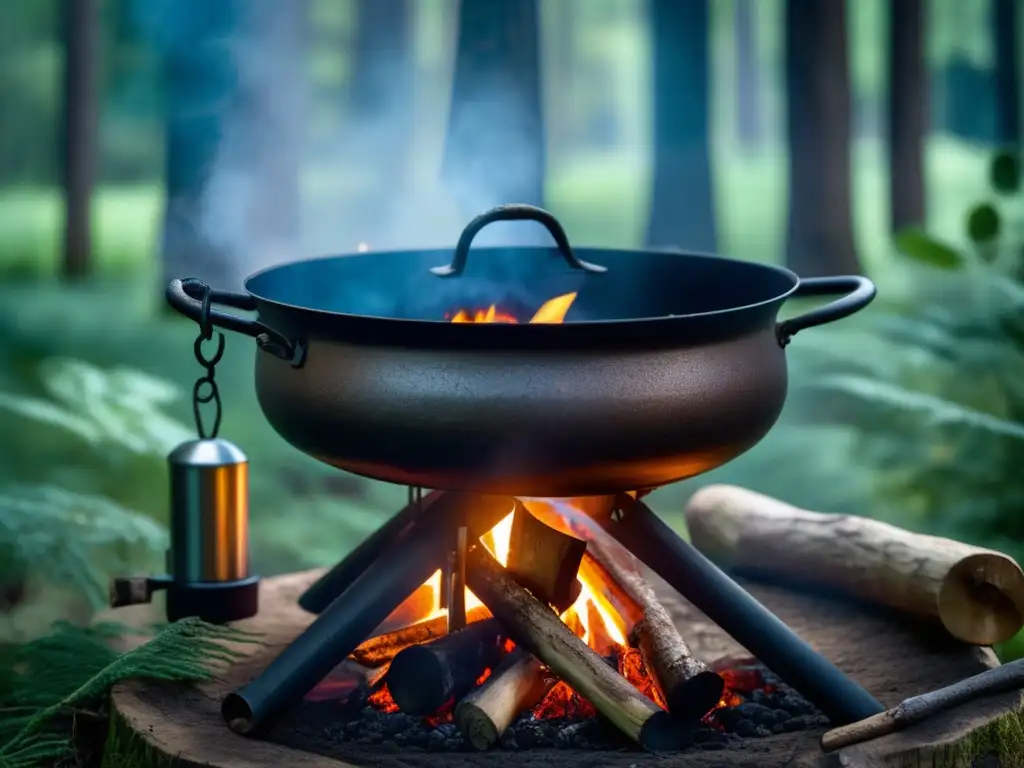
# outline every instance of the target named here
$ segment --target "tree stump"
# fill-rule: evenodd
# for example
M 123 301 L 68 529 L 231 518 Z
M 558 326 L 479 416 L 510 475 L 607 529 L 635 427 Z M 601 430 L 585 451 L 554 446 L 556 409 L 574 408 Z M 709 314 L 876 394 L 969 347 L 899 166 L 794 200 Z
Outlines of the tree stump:
M 259 615 L 238 625 L 263 635 L 263 646 L 238 646 L 248 655 L 221 672 L 215 680 L 197 685 L 172 685 L 149 681 L 129 681 L 115 686 L 112 698 L 116 724 L 152 754 L 169 759 L 169 765 L 242 768 L 286 765 L 298 768 L 347 768 L 372 765 L 393 768 L 431 768 L 438 765 L 480 768 L 511 765 L 587 768 L 597 760 L 604 767 L 623 768 L 640 763 L 661 768 L 760 768 L 850 766 L 1010 766 L 1009 756 L 1024 754 L 1023 692 L 998 695 L 964 705 L 904 731 L 825 756 L 818 747 L 821 729 L 742 740 L 726 749 L 710 752 L 695 749 L 672 754 L 568 750 L 470 753 L 407 753 L 378 746 L 334 745 L 329 756 L 323 740 L 285 719 L 269 736 L 275 743 L 234 735 L 221 720 L 220 703 L 223 696 L 254 677 L 313 617 L 297 607 L 297 598 L 323 571 L 308 571 L 264 580 Z M 908 697 L 951 684 L 999 663 L 989 649 L 964 645 L 935 630 L 933 626 L 875 607 L 748 582 L 745 586 L 786 623 L 888 707 Z M 712 623 L 652 575 L 654 590 L 697 654 L 706 659 L 749 655 Z M 158 607 L 137 606 L 116 610 L 104 617 L 141 626 L 160 619 Z

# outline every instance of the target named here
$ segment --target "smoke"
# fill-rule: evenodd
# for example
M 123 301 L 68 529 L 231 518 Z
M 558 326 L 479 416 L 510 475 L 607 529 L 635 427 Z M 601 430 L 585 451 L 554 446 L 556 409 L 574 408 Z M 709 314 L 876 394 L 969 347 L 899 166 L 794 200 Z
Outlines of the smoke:
M 508 191 L 523 187 L 530 172 L 525 166 L 537 149 L 525 131 L 518 101 L 497 88 L 458 111 L 457 135 L 464 143 L 461 164 L 442 163 L 453 60 L 427 68 L 420 54 L 411 67 L 398 55 L 375 62 L 373 99 L 351 98 L 348 111 L 328 100 L 346 98 L 336 91 L 332 97 L 310 94 L 310 72 L 314 59 L 306 3 L 295 0 L 136 0 L 145 28 L 166 59 L 175 61 L 182 91 L 171 88 L 170 120 L 198 120 L 216 135 L 202 159 L 202 178 L 198 188 L 184 187 L 182 200 L 170 200 L 165 240 L 167 271 L 200 276 L 219 287 L 237 288 L 244 277 L 265 266 L 320 255 L 355 252 L 361 243 L 373 250 L 451 248 L 469 219 L 491 206 L 511 202 Z M 520 222 L 491 226 L 478 236 L 479 244 L 548 244 L 551 238 L 534 223 Z M 217 96 L 205 75 L 229 72 L 232 85 Z M 456 19 L 448 18 L 444 51 L 453 57 Z M 322 127 L 330 113 L 345 113 L 326 133 Z M 411 4 L 421 14 L 428 4 Z

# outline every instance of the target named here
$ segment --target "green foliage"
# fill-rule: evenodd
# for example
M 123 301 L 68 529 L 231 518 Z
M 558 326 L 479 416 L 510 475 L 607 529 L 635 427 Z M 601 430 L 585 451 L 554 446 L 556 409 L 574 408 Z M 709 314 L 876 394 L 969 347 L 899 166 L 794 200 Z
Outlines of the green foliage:
M 43 396 L 10 390 L 0 392 L 0 406 L 8 435 L 33 436 L 38 440 L 19 439 L 6 453 L 11 457 L 0 479 L 0 583 L 10 583 L 30 574 L 38 580 L 80 591 L 94 608 L 105 603 L 105 581 L 110 574 L 155 563 L 168 544 L 165 528 L 159 523 L 112 498 L 125 475 L 163 481 L 165 455 L 178 443 L 192 436 L 189 430 L 160 410 L 179 395 L 173 385 L 131 369 L 118 368 L 107 371 L 81 361 L 58 358 L 43 360 L 36 368 Z M 46 468 L 34 482 L 26 482 L 32 466 Z M 85 452 L 94 460 L 84 465 L 76 461 Z M 100 484 L 93 473 L 98 465 L 104 468 Z
M 813 386 L 836 397 L 834 417 L 859 426 L 862 434 L 858 451 L 876 470 L 878 496 L 910 515 L 909 523 L 922 529 L 1024 555 L 1024 486 L 1012 481 L 1024 463 L 1024 289 L 1018 220 L 1005 221 L 993 203 L 984 202 L 969 211 L 965 230 L 970 243 L 956 258 L 937 263 L 930 253 L 951 250 L 919 231 L 897 237 L 898 250 L 916 261 L 943 268 L 921 276 L 922 301 L 908 315 L 878 315 L 873 328 L 859 339 L 859 353 L 844 370 L 817 377 Z M 990 176 L 1000 194 L 1015 190 L 1020 160 L 1003 153 L 993 159 Z M 913 248 L 899 247 L 909 239 Z
M 98 608 L 107 602 L 106 576 L 138 566 L 140 555 L 162 553 L 167 547 L 166 528 L 147 518 L 104 498 L 74 493 L 54 486 L 12 486 L 0 491 L 0 583 L 10 583 L 31 572 L 39 579 L 81 591 L 93 607 Z
M 162 628 L 150 641 L 118 655 L 108 644 L 111 637 L 125 630 L 109 624 L 87 629 L 64 624 L 53 634 L 3 651 L 0 655 L 0 768 L 31 768 L 69 757 L 74 753 L 70 723 L 78 712 L 102 710 L 111 686 L 132 677 L 171 681 L 194 681 L 210 679 L 218 666 L 238 658 L 241 654 L 223 642 L 256 642 L 256 636 L 239 630 L 207 624 L 196 619 L 185 619 Z
M 963 264 L 963 257 L 957 250 L 927 235 L 924 231 L 917 228 L 909 228 L 898 233 L 895 239 L 895 246 L 899 252 L 920 262 L 943 269 L 959 269 Z

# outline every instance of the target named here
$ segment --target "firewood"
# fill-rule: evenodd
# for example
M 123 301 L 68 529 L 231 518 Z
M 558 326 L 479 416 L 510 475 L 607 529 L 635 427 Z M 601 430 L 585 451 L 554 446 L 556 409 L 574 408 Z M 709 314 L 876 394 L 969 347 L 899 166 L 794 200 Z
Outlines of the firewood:
M 531 709 L 541 701 L 558 679 L 535 656 L 523 648 L 517 648 L 506 656 L 486 681 L 463 698 L 454 710 L 454 720 L 464 738 L 475 749 L 482 751 L 493 747 L 513 721 L 523 712 Z
M 680 635 L 668 614 L 643 576 L 638 560 L 596 524 L 584 527 L 578 522 L 573 526 L 587 539 L 589 556 L 594 558 L 640 609 L 641 613 L 629 635 L 630 644 L 639 650 L 661 698 L 673 716 L 684 721 L 698 721 L 719 703 L 725 687 L 723 678 L 694 656 Z
M 561 612 L 568 608 L 578 597 L 580 587 L 577 580 L 577 573 L 586 548 L 586 542 L 548 526 L 537 518 L 521 503 L 517 502 L 510 533 L 508 561 L 505 568 L 516 581 L 542 600 L 554 606 Z
M 527 649 L 624 733 L 644 748 L 655 751 L 679 748 L 685 743 L 687 736 L 669 714 L 641 693 L 608 665 L 564 624 L 552 610 L 515 581 L 482 546 L 474 546 L 467 555 L 467 585 L 502 624 L 516 644 Z
M 977 645 L 990 645 L 1006 641 L 1024 627 L 1024 576 L 1019 565 L 1005 554 L 937 537 L 913 533 L 867 518 L 807 511 L 756 493 L 732 486 L 710 486 L 693 495 L 685 511 L 693 545 L 725 567 L 750 574 L 832 589 L 913 614 L 936 617 L 954 638 Z
M 1024 688 L 1024 660 L 1018 660 L 972 676 L 946 687 L 907 699 L 891 709 L 858 722 L 833 729 L 823 734 L 820 744 L 823 751 L 828 752 L 890 734 L 924 720 L 935 714 L 965 702 L 1004 692 Z
M 389 662 L 401 651 L 411 646 L 423 644 L 444 636 L 447 631 L 447 618 L 443 615 L 373 637 L 364 642 L 349 657 L 367 667 L 378 667 Z M 490 614 L 488 610 L 482 606 L 476 606 L 467 613 L 467 623 L 473 623 L 486 619 Z
M 397 654 L 391 664 L 385 679 L 390 695 L 402 712 L 415 715 L 432 715 L 451 699 L 458 700 L 470 690 L 486 669 L 495 667 L 501 658 L 503 650 L 504 632 L 500 623 L 495 618 L 489 618 L 425 644 L 411 646 Z

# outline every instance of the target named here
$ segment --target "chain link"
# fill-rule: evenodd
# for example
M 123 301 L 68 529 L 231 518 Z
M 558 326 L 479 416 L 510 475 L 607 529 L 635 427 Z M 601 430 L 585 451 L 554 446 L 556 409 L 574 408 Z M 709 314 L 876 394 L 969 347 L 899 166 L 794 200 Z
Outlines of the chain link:
M 215 380 L 215 368 L 223 356 L 225 348 L 225 336 L 221 333 L 217 333 L 216 349 L 212 357 L 207 357 L 203 350 L 203 343 L 213 338 L 214 334 L 210 314 L 211 288 L 203 283 L 203 302 L 199 320 L 200 332 L 194 342 L 194 354 L 196 359 L 205 370 L 205 374 L 197 379 L 193 387 L 192 398 L 193 414 L 198 435 L 202 439 L 211 439 L 217 437 L 222 419 L 222 404 L 218 386 Z M 202 415 L 201 406 L 212 402 L 214 406 L 212 428 L 207 432 Z

